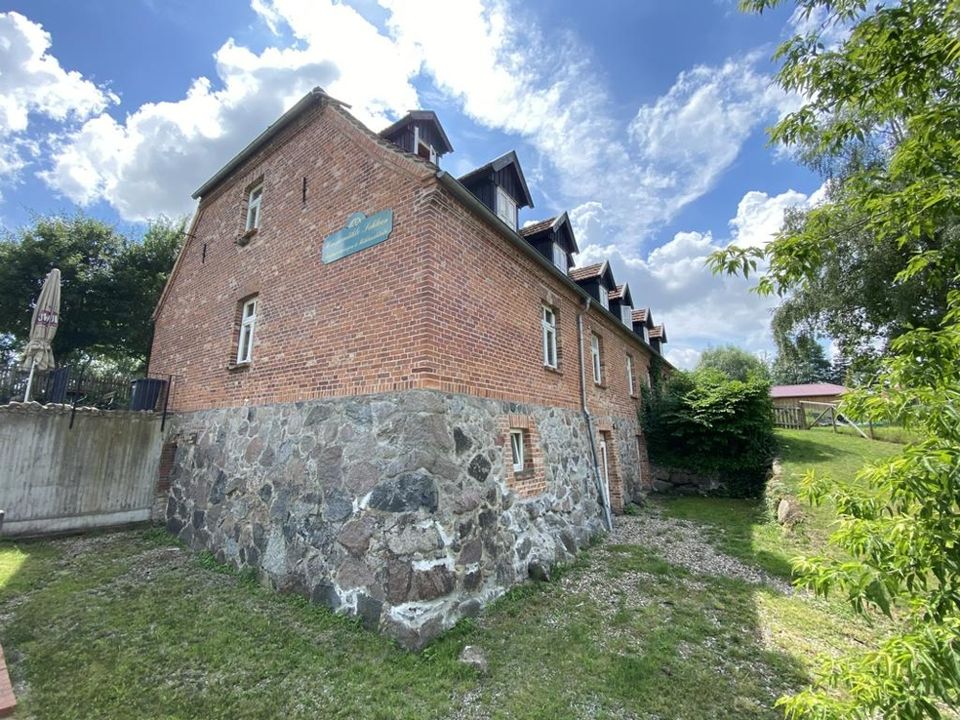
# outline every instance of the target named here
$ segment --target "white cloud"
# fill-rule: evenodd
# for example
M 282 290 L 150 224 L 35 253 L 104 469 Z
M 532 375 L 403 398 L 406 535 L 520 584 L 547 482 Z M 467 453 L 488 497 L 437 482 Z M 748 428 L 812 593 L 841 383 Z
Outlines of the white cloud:
M 734 162 L 747 139 L 761 123 L 781 116 L 796 106 L 795 98 L 784 93 L 769 76 L 758 71 L 759 55 L 755 53 L 742 58 L 728 60 L 720 67 L 699 66 L 681 73 L 669 91 L 653 103 L 640 108 L 629 129 L 636 148 L 638 166 L 647 180 L 642 199 L 648 217 L 668 219 L 686 204 L 710 190 L 723 172 Z
M 689 370 L 694 368 L 697 364 L 702 353 L 702 351 L 698 349 L 687 347 L 682 347 L 670 348 L 669 343 L 665 349 L 665 354 L 668 361 L 678 368 Z
M 86 79 L 78 72 L 65 70 L 49 51 L 51 47 L 51 36 L 38 24 L 15 12 L 0 13 L 0 176 L 9 184 L 40 150 L 40 144 L 26 136 L 32 120 L 41 117 L 62 123 L 81 120 L 118 101 L 115 95 Z
M 787 24 L 790 33 L 802 35 L 816 35 L 826 48 L 832 49 L 850 37 L 851 25 L 830 20 L 828 8 L 818 5 L 810 8 L 799 6 L 792 12 Z
M 351 105 L 353 114 L 374 127 L 386 125 L 387 117 L 417 105 L 417 93 L 409 81 L 417 61 L 400 53 L 394 44 L 352 8 L 337 2 L 255 1 L 253 8 L 275 31 L 281 24 L 289 27 L 297 42 L 291 47 L 269 47 L 258 54 L 230 39 L 215 53 L 217 78 L 196 78 L 182 99 L 174 102 L 146 103 L 120 122 L 104 112 L 58 142 L 51 167 L 40 175 L 51 187 L 82 205 L 105 199 L 127 220 L 141 220 L 163 213 L 185 213 L 191 208 L 190 193 L 302 96 L 317 84 Z
M 709 254 L 729 243 L 759 247 L 769 242 L 780 227 L 786 209 L 809 207 L 812 200 L 820 196 L 820 192 L 809 195 L 789 190 L 776 196 L 756 191 L 747 192 L 739 203 L 735 217 L 729 221 L 730 238 L 718 241 L 710 232 L 678 232 L 666 243 L 650 252 L 645 258 L 629 257 L 613 247 L 601 248 L 593 246 L 586 250 L 584 261 L 611 258 L 618 281 L 629 283 L 635 303 L 640 307 L 651 306 L 655 323 L 666 323 L 669 337 L 667 358 L 682 368 L 695 364 L 701 350 L 712 345 L 737 344 L 754 353 L 772 350 L 769 328 L 770 315 L 777 303 L 776 298 L 763 298 L 750 291 L 755 279 L 713 275 L 705 263 Z

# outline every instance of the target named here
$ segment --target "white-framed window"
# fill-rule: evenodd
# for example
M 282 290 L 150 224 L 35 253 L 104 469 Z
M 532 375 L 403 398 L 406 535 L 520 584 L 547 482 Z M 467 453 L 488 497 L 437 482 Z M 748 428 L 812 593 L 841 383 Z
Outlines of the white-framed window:
M 565 274 L 568 272 L 568 257 L 566 252 L 558 243 L 552 243 L 552 257 L 554 265 Z
M 649 367 L 646 370 L 646 383 L 647 387 L 652 387 L 652 376 Z
M 512 461 L 513 470 L 517 473 L 523 471 L 524 467 L 524 434 L 523 430 L 517 429 L 511 429 L 510 434 Z
M 626 365 L 629 394 L 632 396 L 636 395 L 636 391 L 634 377 L 634 368 L 633 357 L 627 353 L 626 358 Z
M 591 337 L 591 350 L 593 373 L 594 382 L 597 384 L 601 384 L 602 380 L 601 367 L 601 355 L 600 338 L 594 334 Z
M 517 230 L 517 209 L 516 202 L 501 187 L 497 186 L 496 191 L 496 214 L 502 220 L 513 230 Z
M 241 309 L 241 313 L 240 332 L 239 336 L 236 360 L 237 364 L 250 363 L 252 359 L 252 353 L 256 320 L 257 306 L 257 299 L 253 298 L 244 302 Z
M 603 308 L 609 310 L 609 304 L 608 289 L 602 284 L 600 284 L 598 293 L 599 297 L 599 301 Z
M 621 308 L 621 320 L 628 328 L 632 327 L 632 314 L 633 310 L 632 306 L 628 305 L 622 305 Z
M 543 362 L 545 366 L 556 369 L 558 364 L 557 347 L 557 324 L 555 311 L 551 308 L 547 306 L 542 306 L 542 320 Z
M 259 228 L 260 220 L 260 211 L 263 189 L 262 184 L 252 189 L 248 196 L 246 222 L 245 230 L 248 232 Z

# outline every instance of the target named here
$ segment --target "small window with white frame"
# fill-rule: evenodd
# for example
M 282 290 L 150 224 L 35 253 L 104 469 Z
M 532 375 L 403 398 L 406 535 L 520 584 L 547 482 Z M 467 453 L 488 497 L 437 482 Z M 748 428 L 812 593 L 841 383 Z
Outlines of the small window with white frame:
M 594 382 L 598 385 L 602 382 L 601 346 L 600 337 L 594 334 L 591 337 L 591 352 Z
M 252 361 L 252 355 L 254 339 L 254 334 L 257 316 L 257 298 L 253 297 L 243 302 L 241 307 L 240 322 L 240 331 L 238 341 L 236 360 L 237 365 L 248 364 Z
M 541 321 L 542 329 L 543 355 L 543 363 L 547 368 L 557 369 L 558 365 L 557 340 L 557 319 L 555 311 L 551 307 L 544 305 L 542 308 L 542 317 Z
M 636 394 L 636 390 L 634 376 L 634 367 L 633 358 L 630 354 L 626 354 L 626 366 L 629 395 L 634 397 Z
M 496 191 L 496 214 L 502 220 L 513 230 L 517 230 L 517 205 L 513 198 L 505 191 L 501 187 L 497 186 Z
M 609 310 L 609 304 L 608 289 L 601 283 L 599 286 L 598 294 L 600 303 L 603 308 Z
M 259 184 L 251 189 L 248 195 L 247 204 L 245 231 L 250 232 L 258 230 L 260 224 L 261 208 L 261 203 L 263 191 L 263 185 Z
M 552 255 L 553 263 L 559 270 L 565 274 L 569 271 L 568 255 L 562 246 L 557 243 L 552 243 Z
M 517 473 L 524 471 L 524 431 L 520 429 L 510 429 L 511 452 L 512 466 L 514 472 Z

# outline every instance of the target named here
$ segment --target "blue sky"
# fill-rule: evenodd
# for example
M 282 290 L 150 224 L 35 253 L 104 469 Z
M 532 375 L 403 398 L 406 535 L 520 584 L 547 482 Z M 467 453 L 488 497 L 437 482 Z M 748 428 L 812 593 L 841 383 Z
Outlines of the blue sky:
M 34 213 L 73 213 L 78 207 L 135 235 L 150 217 L 191 213 L 190 193 L 307 90 L 317 84 L 351 105 L 356 116 L 377 131 L 412 107 L 435 109 L 456 149 L 441 164 L 458 175 L 512 148 L 519 153 L 537 207 L 523 211 L 521 221 L 534 221 L 567 209 L 572 215 L 582 251 L 578 264 L 609 258 L 618 281 L 628 281 L 636 304 L 651 307 L 656 321 L 667 325 L 669 358 L 683 367 L 693 364 L 702 348 L 731 341 L 755 352 L 770 352 L 769 302 L 748 292 L 749 282 L 712 277 L 702 262 L 709 252 L 731 242 L 758 246 L 768 241 L 788 208 L 814 203 L 821 180 L 766 143 L 765 129 L 799 102 L 775 87 L 770 57 L 775 46 L 803 22 L 786 9 L 759 16 L 739 14 L 734 0 L 536 1 L 484 0 L 259 0 L 211 3 L 180 0 L 5 1 L 0 6 L 0 222 L 8 230 L 29 222 Z

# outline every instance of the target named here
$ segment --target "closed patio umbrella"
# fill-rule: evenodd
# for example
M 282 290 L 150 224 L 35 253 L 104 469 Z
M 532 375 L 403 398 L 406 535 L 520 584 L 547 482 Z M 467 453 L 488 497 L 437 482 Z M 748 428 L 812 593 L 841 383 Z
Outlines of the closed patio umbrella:
M 54 267 L 47 275 L 33 311 L 29 340 L 24 352 L 22 367 L 30 367 L 30 372 L 24 397 L 24 402 L 29 401 L 35 370 L 45 371 L 54 368 L 54 359 L 51 347 L 51 342 L 55 335 L 59 321 L 60 299 L 60 271 Z

